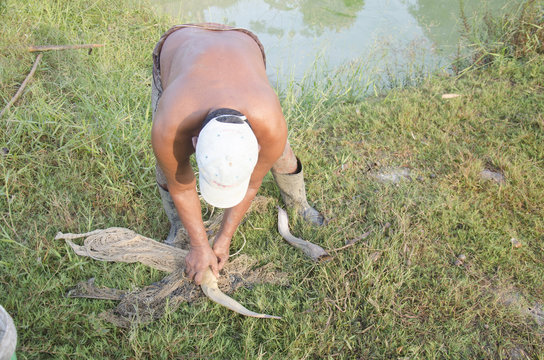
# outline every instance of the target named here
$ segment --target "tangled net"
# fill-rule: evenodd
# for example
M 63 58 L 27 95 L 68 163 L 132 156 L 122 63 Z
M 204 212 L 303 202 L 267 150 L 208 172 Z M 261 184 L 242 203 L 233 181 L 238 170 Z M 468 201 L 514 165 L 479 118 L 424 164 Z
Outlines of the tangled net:
M 141 235 L 129 229 L 116 227 L 80 234 L 68 234 L 58 233 L 55 239 L 64 239 L 77 255 L 88 257 L 102 261 L 133 263 L 137 262 L 168 273 L 162 280 L 135 291 L 129 291 L 96 286 L 93 278 L 79 284 L 68 292 L 68 297 L 79 297 L 120 301 L 115 308 L 101 313 L 99 317 L 118 326 L 126 328 L 138 323 L 148 323 L 162 317 L 167 308 L 174 311 L 184 302 L 189 302 L 203 296 L 198 286 L 184 276 L 185 258 L 189 250 L 166 245 Z M 286 274 L 274 270 L 270 264 L 252 269 L 256 262 L 243 254 L 228 263 L 223 270 L 224 275 L 217 280 L 209 270 L 201 287 L 204 294 L 214 301 L 232 310 L 247 316 L 266 318 L 279 318 L 274 316 L 256 313 L 248 310 L 224 293 L 231 293 L 240 287 L 260 283 L 285 284 Z M 221 221 L 221 214 L 216 214 L 205 224 L 212 232 L 217 229 Z M 189 243 L 187 233 L 182 229 L 178 233 L 176 244 L 181 245 Z M 72 240 L 85 237 L 83 245 L 77 245 Z

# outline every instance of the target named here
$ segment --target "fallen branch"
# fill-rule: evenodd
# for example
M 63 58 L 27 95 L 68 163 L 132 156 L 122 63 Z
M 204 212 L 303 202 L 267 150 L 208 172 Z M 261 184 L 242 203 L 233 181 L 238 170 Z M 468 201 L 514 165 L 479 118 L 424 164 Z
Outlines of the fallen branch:
M 360 236 L 354 239 L 348 240 L 344 246 L 329 250 L 335 252 L 343 250 L 352 246 L 356 244 L 357 242 L 366 238 L 371 234 L 371 231 L 368 231 L 366 232 Z
M 41 52 L 36 58 L 36 59 L 30 72 L 25 79 L 21 85 L 16 93 L 0 113 L 1 118 L 18 99 L 21 95 L 23 91 L 27 84 L 34 74 L 41 59 L 43 55 Z
M 81 44 L 79 45 L 52 45 L 36 46 L 32 46 L 28 47 L 28 51 L 31 52 L 56 51 L 61 50 L 80 49 L 85 48 L 89 49 L 102 47 L 105 45 L 103 44 Z
M 331 256 L 321 247 L 310 242 L 296 237 L 291 234 L 288 227 L 288 217 L 286 211 L 279 207 L 278 208 L 278 230 L 281 235 L 288 243 L 297 248 L 298 248 L 315 261 L 323 261 L 330 260 Z

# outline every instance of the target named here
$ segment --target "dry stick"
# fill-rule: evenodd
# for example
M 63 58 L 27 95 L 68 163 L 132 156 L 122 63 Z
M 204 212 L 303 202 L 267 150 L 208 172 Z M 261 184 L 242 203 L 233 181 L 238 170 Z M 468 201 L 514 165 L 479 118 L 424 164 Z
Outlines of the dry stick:
M 347 242 L 347 244 L 341 247 L 329 250 L 335 252 L 340 251 L 355 245 L 357 242 L 366 238 L 371 234 L 371 231 L 367 231 L 362 235 L 358 237 Z
M 54 51 L 61 50 L 77 49 L 88 48 L 90 49 L 95 48 L 102 47 L 105 45 L 103 44 L 82 44 L 78 45 L 52 45 L 36 46 L 32 46 L 28 47 L 28 51 L 31 52 Z
M 33 76 L 38 64 L 40 61 L 43 55 L 41 52 L 45 51 L 67 50 L 72 49 L 79 49 L 86 48 L 90 49 L 94 48 L 103 47 L 105 44 L 83 44 L 79 45 L 55 45 L 33 46 L 28 47 L 28 52 L 40 52 L 38 55 L 30 72 L 26 78 L 21 85 L 18 91 L 10 101 L 0 113 L 1 118 L 4 114 L 16 101 L 19 98 L 31 77 Z
M 38 55 L 30 72 L 25 79 L 16 93 L 0 113 L 0 117 L 2 117 L 17 100 L 19 98 L 31 77 L 33 76 L 41 59 L 43 55 L 42 53 L 38 54 Z

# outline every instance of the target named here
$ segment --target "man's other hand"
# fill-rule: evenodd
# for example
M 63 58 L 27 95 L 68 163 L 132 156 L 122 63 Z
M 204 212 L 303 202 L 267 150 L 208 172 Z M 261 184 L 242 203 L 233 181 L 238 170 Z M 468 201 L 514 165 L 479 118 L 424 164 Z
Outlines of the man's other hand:
M 219 276 L 218 258 L 210 246 L 206 244 L 201 246 L 191 246 L 191 248 L 185 259 L 186 265 L 185 272 L 189 279 L 193 280 L 197 285 L 201 285 L 204 273 L 209 266 L 211 269 L 213 274 L 217 277 Z
M 214 240 L 213 250 L 218 260 L 218 269 L 221 270 L 225 265 L 228 261 L 229 257 L 229 251 L 231 239 L 226 237 L 219 236 Z

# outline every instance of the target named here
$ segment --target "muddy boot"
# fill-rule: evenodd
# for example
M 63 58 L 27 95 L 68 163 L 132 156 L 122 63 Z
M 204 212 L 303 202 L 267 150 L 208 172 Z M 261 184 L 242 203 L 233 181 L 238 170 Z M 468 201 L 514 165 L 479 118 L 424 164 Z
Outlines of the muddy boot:
M 162 201 L 163 206 L 167 216 L 171 224 L 171 227 L 167 239 L 163 242 L 169 245 L 173 244 L 179 229 L 181 229 L 183 225 L 182 224 L 176 209 L 173 201 L 168 190 L 163 189 L 159 184 L 158 187 Z
M 280 192 L 285 204 L 289 208 L 295 208 L 300 216 L 304 217 L 304 220 L 314 225 L 319 226 L 323 225 L 325 221 L 324 217 L 315 209 L 308 204 L 306 197 L 302 166 L 300 161 L 297 157 L 297 169 L 295 173 L 291 174 L 278 174 L 272 171 L 272 174 L 280 190 Z
M 15 353 L 17 341 L 17 334 L 15 326 L 13 320 L 4 308 L 0 304 L 0 359 L 4 360 L 15 359 Z

